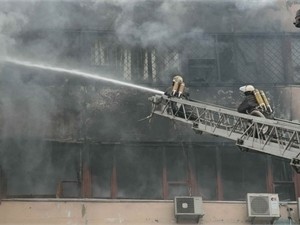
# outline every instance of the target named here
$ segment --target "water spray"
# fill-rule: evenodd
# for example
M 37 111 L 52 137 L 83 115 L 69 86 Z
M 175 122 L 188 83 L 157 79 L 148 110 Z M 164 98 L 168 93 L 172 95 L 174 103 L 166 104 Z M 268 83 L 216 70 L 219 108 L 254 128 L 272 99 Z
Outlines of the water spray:
M 23 61 L 11 58 L 3 58 L 5 59 L 1 59 L 6 62 L 15 64 L 28 67 L 36 68 L 53 71 L 62 73 L 66 73 L 77 76 L 89 78 L 97 80 L 101 80 L 106 82 L 110 82 L 116 84 L 130 87 L 149 92 L 152 92 L 158 94 L 165 94 L 163 93 L 165 92 L 154 89 L 138 85 L 109 78 L 100 76 L 101 75 L 88 73 L 77 70 L 63 68 L 40 64 L 32 63 L 27 61 Z

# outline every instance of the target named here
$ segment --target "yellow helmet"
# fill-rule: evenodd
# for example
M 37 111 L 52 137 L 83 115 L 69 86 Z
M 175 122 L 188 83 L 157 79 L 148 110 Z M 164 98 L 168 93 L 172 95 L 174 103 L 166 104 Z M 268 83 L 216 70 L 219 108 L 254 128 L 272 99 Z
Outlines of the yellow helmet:
M 183 83 L 181 82 L 183 82 L 183 78 L 179 75 L 177 75 L 173 77 L 173 82 Z

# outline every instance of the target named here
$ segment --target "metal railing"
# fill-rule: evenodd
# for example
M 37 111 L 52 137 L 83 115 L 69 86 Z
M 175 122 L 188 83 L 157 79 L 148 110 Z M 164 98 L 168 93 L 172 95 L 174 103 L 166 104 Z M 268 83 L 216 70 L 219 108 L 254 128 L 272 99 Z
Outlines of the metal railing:
M 149 98 L 153 105 L 153 109 L 152 113 L 164 117 L 190 124 L 196 133 L 202 134 L 203 132 L 222 137 L 236 141 L 236 145 L 240 147 L 243 150 L 252 150 L 284 158 L 296 160 L 300 153 L 300 124 L 288 121 L 277 119 L 270 119 L 243 114 L 237 112 L 233 110 L 197 101 L 191 101 L 174 97 L 170 98 L 164 95 L 157 95 Z

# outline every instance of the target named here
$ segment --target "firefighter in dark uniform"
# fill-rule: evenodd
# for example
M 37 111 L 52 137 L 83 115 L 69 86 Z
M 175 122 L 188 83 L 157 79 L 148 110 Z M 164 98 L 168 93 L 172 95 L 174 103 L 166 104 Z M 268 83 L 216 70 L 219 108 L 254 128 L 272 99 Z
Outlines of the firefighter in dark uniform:
M 238 107 L 237 111 L 241 113 L 249 114 L 255 109 L 259 106 L 258 104 L 255 96 L 254 93 L 255 88 L 251 85 L 247 85 L 240 87 L 240 89 L 239 90 L 243 92 L 245 96 L 244 100 L 243 101 Z
M 249 114 L 254 116 L 266 118 L 271 119 L 273 119 L 273 111 L 263 91 L 261 90 L 256 89 L 251 85 L 248 85 L 240 87 L 240 91 L 244 92 L 245 97 L 243 101 L 238 107 L 237 111 L 241 113 Z M 248 128 L 251 124 L 253 122 L 249 121 L 249 125 L 247 127 L 247 133 L 254 133 L 254 137 L 258 137 L 265 138 L 265 135 L 269 133 L 271 128 L 272 127 L 266 126 L 261 126 L 259 129 L 259 133 L 255 131 L 253 131 L 253 129 L 248 130 Z
M 190 96 L 188 90 L 185 86 L 185 84 L 182 77 L 180 75 L 176 75 L 175 77 L 174 75 L 172 82 L 172 86 L 171 86 L 163 93 L 169 97 L 177 97 L 183 99 L 190 100 L 189 98 Z M 172 102 L 171 105 L 170 113 L 176 116 L 180 117 L 185 118 L 185 114 L 189 120 L 194 120 L 197 118 L 196 116 L 192 114 L 192 110 L 190 106 L 188 105 L 184 105 L 184 109 L 183 110 L 183 105 L 179 104 L 175 103 L 177 102 Z

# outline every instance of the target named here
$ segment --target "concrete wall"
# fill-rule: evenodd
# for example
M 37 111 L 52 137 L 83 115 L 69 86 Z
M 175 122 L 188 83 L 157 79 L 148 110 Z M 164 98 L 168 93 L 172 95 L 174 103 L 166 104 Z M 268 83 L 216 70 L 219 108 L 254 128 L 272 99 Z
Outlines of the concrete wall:
M 165 225 L 176 224 L 174 213 L 174 205 L 173 201 L 134 201 L 92 200 L 61 200 L 63 199 L 43 200 L 36 199 L 34 200 L 5 200 L 1 202 L 0 209 L 0 224 L 16 224 L 29 225 L 38 224 L 64 225 L 68 224 L 75 225 L 122 224 L 130 225 L 139 224 L 158 224 Z M 252 224 L 247 216 L 247 207 L 245 202 L 204 202 L 203 206 L 205 214 L 201 220 L 200 218 L 199 224 L 207 224 L 211 225 L 220 224 L 234 224 L 241 225 Z M 274 222 L 276 224 L 289 224 L 287 207 L 292 208 L 292 224 L 298 223 L 297 202 L 290 202 L 281 205 L 281 218 Z
M 278 105 L 278 109 L 274 109 L 277 111 L 281 111 L 281 116 L 282 118 L 286 118 L 287 120 L 300 121 L 300 109 L 299 111 L 300 105 L 300 101 L 298 96 L 300 95 L 300 86 L 290 86 L 281 88 L 278 92 L 279 100 L 280 104 Z M 280 116 L 280 112 L 279 115 L 277 114 L 276 116 Z
M 300 94 L 300 87 L 294 87 L 291 89 L 291 93 L 290 97 L 291 95 L 292 108 L 291 106 L 292 114 L 292 119 L 295 120 L 300 121 L 300 102 L 299 98 Z

